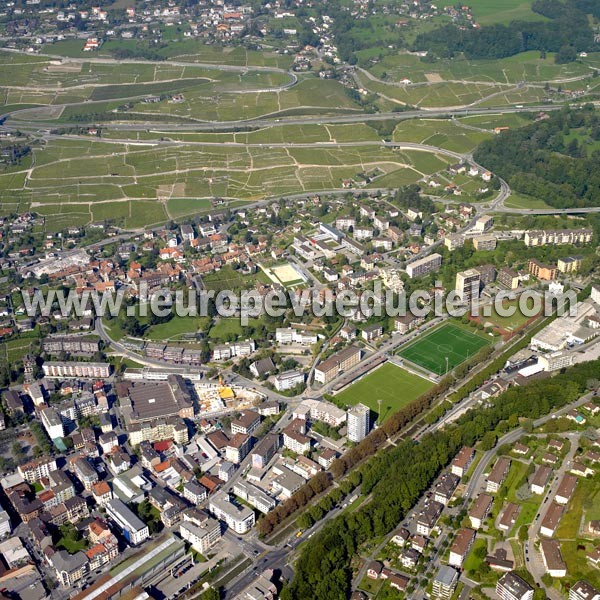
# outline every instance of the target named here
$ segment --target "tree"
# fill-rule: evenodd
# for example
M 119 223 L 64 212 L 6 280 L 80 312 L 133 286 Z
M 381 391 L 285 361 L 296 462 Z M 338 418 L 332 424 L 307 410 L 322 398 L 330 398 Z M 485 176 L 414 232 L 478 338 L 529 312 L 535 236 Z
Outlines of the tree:
M 13 457 L 17 463 L 21 463 L 24 460 L 25 456 L 21 445 L 19 441 L 14 441 L 11 448 Z
M 497 434 L 493 431 L 487 431 L 481 439 L 480 444 L 481 449 L 485 451 L 491 450 L 495 446 L 497 438 Z
M 528 528 L 527 525 L 522 525 L 519 529 L 518 535 L 519 541 L 524 542 L 528 540 L 529 536 Z
M 220 592 L 214 588 L 211 587 L 203 593 L 201 594 L 200 598 L 203 600 L 220 600 L 221 596 Z

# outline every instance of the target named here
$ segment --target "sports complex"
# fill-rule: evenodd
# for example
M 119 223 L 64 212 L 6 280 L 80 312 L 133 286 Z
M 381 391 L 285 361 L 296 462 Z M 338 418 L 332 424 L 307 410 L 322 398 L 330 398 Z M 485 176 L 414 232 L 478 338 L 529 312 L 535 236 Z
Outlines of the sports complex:
M 491 343 L 483 334 L 473 333 L 457 325 L 447 323 L 420 337 L 414 342 L 398 352 L 398 356 L 402 359 L 436 375 L 440 376 L 450 371 L 463 362 L 473 356 L 482 348 Z

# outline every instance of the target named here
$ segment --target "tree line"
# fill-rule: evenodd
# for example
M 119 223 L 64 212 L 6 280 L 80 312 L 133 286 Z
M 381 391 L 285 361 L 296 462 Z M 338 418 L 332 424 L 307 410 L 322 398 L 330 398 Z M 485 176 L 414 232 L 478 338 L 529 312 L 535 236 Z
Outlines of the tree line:
M 588 157 L 585 142 L 575 137 L 567 143 L 566 138 L 573 130 L 585 139 L 585 135 L 594 141 L 600 140 L 600 118 L 592 105 L 587 105 L 579 110 L 565 109 L 552 114 L 549 118 L 519 129 L 510 130 L 481 143 L 474 154 L 474 159 L 506 180 L 514 190 L 535 197 L 544 199 L 546 203 L 557 208 L 586 207 L 600 206 L 600 173 L 597 167 L 600 159 L 600 151 L 596 150 Z
M 557 53 L 556 62 L 570 62 L 576 59 L 578 52 L 594 50 L 595 45 L 594 32 L 588 21 L 587 14 L 591 13 L 597 17 L 598 5 L 591 0 L 536 0 L 532 6 L 533 10 L 546 17 L 548 21 L 513 21 L 508 24 L 495 24 L 466 30 L 452 24 L 419 34 L 416 38 L 412 49 L 416 51 L 427 51 L 437 56 L 449 58 L 462 53 L 469 59 L 502 59 L 522 52 L 534 50 Z
M 470 411 L 442 430 L 426 435 L 417 443 L 407 440 L 386 452 L 379 453 L 362 468 L 361 493 L 372 495 L 372 500 L 357 510 L 334 518 L 306 543 L 295 566 L 296 575 L 290 584 L 282 590 L 281 600 L 302 600 L 309 597 L 327 598 L 331 600 L 342 600 L 349 596 L 352 577 L 351 562 L 362 544 L 376 537 L 386 535 L 400 523 L 410 509 L 462 446 L 473 446 L 483 438 L 487 432 L 506 431 L 524 418 L 535 419 L 554 411 L 576 400 L 586 390 L 586 381 L 597 374 L 600 364 L 599 360 L 577 365 L 552 378 L 532 382 L 526 386 L 510 389 L 494 400 L 489 408 Z

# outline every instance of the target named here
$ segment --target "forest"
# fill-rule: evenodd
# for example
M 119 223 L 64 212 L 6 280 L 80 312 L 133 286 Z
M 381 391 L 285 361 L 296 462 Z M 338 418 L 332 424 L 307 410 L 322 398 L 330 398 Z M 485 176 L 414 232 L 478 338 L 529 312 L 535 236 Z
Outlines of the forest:
M 548 21 L 513 21 L 507 25 L 497 24 L 464 30 L 452 24 L 417 35 L 412 49 L 416 51 L 427 51 L 436 56 L 447 58 L 463 53 L 468 59 L 497 59 L 512 56 L 522 52 L 533 50 L 557 53 L 556 62 L 571 62 L 577 58 L 577 53 L 583 51 L 591 51 L 595 45 L 593 31 L 588 21 L 587 14 L 592 14 L 597 17 L 600 10 L 598 3 L 591 0 L 536 0 L 532 6 L 532 10 L 546 17 Z
M 386 452 L 380 452 L 361 467 L 361 493 L 372 495 L 372 500 L 356 511 L 335 517 L 306 543 L 295 566 L 295 578 L 282 592 L 282 600 L 303 600 L 311 597 L 341 600 L 349 597 L 352 574 L 351 561 L 363 543 L 391 532 L 463 445 L 471 446 L 482 441 L 489 447 L 493 447 L 496 437 L 516 427 L 526 419 L 533 420 L 550 413 L 574 401 L 585 391 L 588 384 L 597 375 L 600 365 L 599 360 L 575 366 L 552 378 L 535 381 L 524 387 L 512 388 L 494 400 L 491 407 L 467 413 L 450 426 L 425 436 L 418 443 L 408 439 Z
M 600 150 L 593 149 L 600 140 L 600 118 L 592 105 L 587 105 L 580 109 L 565 109 L 545 116 L 544 119 L 519 129 L 510 130 L 481 143 L 474 153 L 474 160 L 507 181 L 514 191 L 542 199 L 551 206 L 557 208 L 572 208 L 600 206 L 600 173 L 598 169 Z

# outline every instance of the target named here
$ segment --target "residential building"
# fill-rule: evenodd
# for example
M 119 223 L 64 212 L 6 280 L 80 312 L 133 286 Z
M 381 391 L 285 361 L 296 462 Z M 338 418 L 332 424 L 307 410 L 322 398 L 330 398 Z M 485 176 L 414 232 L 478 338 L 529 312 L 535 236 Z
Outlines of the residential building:
M 50 562 L 55 570 L 57 579 L 63 587 L 70 587 L 82 579 L 89 571 L 89 566 L 87 557 L 84 552 L 79 551 L 73 554 L 69 554 L 66 550 L 59 550 L 50 556 Z
M 437 502 L 439 502 L 445 506 L 449 504 L 457 487 L 460 482 L 460 477 L 451 472 L 447 472 L 442 474 L 439 480 L 436 484 L 433 491 L 433 499 Z
M 276 502 L 274 499 L 262 490 L 252 484 L 239 479 L 233 486 L 234 494 L 261 512 L 266 514 L 275 508 Z
M 310 399 L 304 401 L 294 410 L 293 417 L 303 420 L 320 421 L 335 428 L 339 427 L 346 422 L 346 412 L 330 402 Z
M 288 370 L 274 377 L 273 382 L 277 391 L 286 391 L 300 385 L 304 384 L 305 379 L 305 375 L 303 372 L 296 370 Z
M 196 509 L 190 509 L 183 512 L 183 521 L 179 526 L 179 532 L 182 538 L 191 544 L 196 551 L 202 554 L 206 553 L 222 538 L 222 532 L 221 523 L 217 520 L 211 517 L 203 511 Z
M 592 229 L 571 229 L 569 230 L 546 230 L 526 231 L 524 237 L 524 242 L 526 246 L 559 245 L 570 244 L 568 245 L 590 243 L 593 237 L 593 233 Z
M 496 462 L 488 477 L 486 488 L 487 492 L 495 493 L 498 492 L 504 481 L 508 473 L 511 462 L 509 458 L 505 457 L 500 457 Z
M 245 533 L 251 529 L 255 522 L 255 515 L 253 511 L 247 507 L 233 503 L 227 494 L 219 493 L 211 497 L 209 504 L 209 510 L 214 516 L 223 521 L 236 533 L 241 534 Z
M 519 276 L 516 272 L 511 269 L 507 268 L 502 268 L 498 273 L 497 278 L 498 284 L 502 286 L 507 289 L 512 290 L 517 289 L 519 285 Z
M 274 457 L 281 445 L 280 436 L 274 433 L 268 433 L 257 445 L 251 452 L 252 464 L 253 468 L 261 469 L 265 467 L 273 457 Z
M 95 502 L 101 507 L 105 507 L 108 503 L 113 497 L 113 495 L 110 487 L 106 481 L 100 481 L 93 484 L 92 488 L 92 492 Z
M 542 539 L 540 543 L 540 549 L 543 561 L 546 571 L 551 577 L 556 578 L 566 577 L 567 569 L 561 553 L 559 541 L 554 539 Z
M 502 600 L 533 600 L 533 596 L 534 592 L 533 588 L 515 573 L 512 571 L 504 574 L 498 581 L 496 587 L 496 592 Z
M 94 469 L 86 458 L 82 457 L 74 461 L 73 466 L 73 472 L 87 491 L 91 491 L 93 486 L 99 479 L 98 472 Z
M 63 422 L 57 411 L 53 407 L 48 407 L 41 410 L 39 414 L 40 414 L 41 421 L 50 439 L 54 440 L 55 439 L 64 437 L 64 427 Z
M 206 488 L 198 482 L 194 481 L 191 481 L 183 485 L 183 495 L 185 499 L 194 504 L 197 505 L 204 501 L 208 496 L 208 492 Z
M 145 541 L 149 536 L 148 526 L 144 523 L 118 498 L 114 498 L 107 503 L 106 508 L 107 514 L 121 531 L 129 544 L 133 546 L 138 545 Z
M 404 315 L 396 317 L 394 321 L 394 327 L 396 331 L 402 334 L 406 334 L 415 327 L 421 324 L 425 320 L 421 317 L 418 317 L 409 313 L 409 314 Z
M 316 333 L 306 332 L 290 327 L 288 328 L 276 328 L 276 342 L 280 344 L 289 344 L 310 345 L 315 344 L 318 340 L 318 336 Z
M 550 538 L 554 536 L 565 509 L 565 507 L 553 501 L 550 504 L 541 523 L 540 534 Z
M 131 424 L 127 429 L 129 440 L 132 446 L 138 445 L 145 441 L 154 442 L 171 439 L 180 444 L 186 444 L 188 441 L 188 429 L 184 420 L 176 417 L 171 417 L 167 418 L 160 418 L 150 421 L 139 422 Z
M 375 340 L 383 334 L 383 327 L 378 324 L 374 324 L 365 327 L 361 330 L 361 338 L 368 342 Z
M 259 378 L 263 377 L 271 373 L 275 370 L 275 366 L 271 358 L 265 358 L 254 362 L 250 365 L 249 369 L 255 378 Z
M 239 433 L 247 435 L 252 435 L 260 425 L 260 415 L 256 412 L 249 410 L 247 410 L 240 413 L 240 415 L 231 422 L 231 431 L 233 435 Z
M 495 235 L 479 235 L 472 238 L 473 245 L 475 250 L 480 251 L 486 251 L 495 250 L 497 245 L 497 240 Z
M 449 234 L 445 236 L 444 240 L 444 244 L 449 251 L 452 251 L 458 248 L 462 248 L 464 246 L 465 236 L 461 234 L 452 233 L 454 234 Z
M 559 258 L 557 262 L 557 267 L 559 272 L 564 273 L 571 273 L 579 271 L 581 269 L 582 261 L 583 260 L 581 256 L 574 256 L 570 257 Z
M 490 495 L 482 492 L 475 501 L 469 513 L 469 517 L 471 525 L 476 530 L 481 528 L 493 504 L 493 497 Z
M 530 482 L 530 490 L 532 494 L 540 495 L 544 493 L 546 485 L 547 485 L 552 475 L 552 469 L 545 465 L 541 465 L 537 467 L 537 468 Z
M 451 472 L 456 475 L 462 478 L 468 470 L 475 457 L 475 450 L 470 447 L 463 447 L 455 457 L 451 464 Z
M 284 466 L 276 466 L 273 470 L 277 475 L 272 482 L 272 491 L 278 498 L 284 500 L 291 497 L 296 492 L 305 484 L 305 478 Z
M 361 349 L 352 345 L 333 355 L 321 363 L 315 368 L 314 377 L 316 382 L 324 384 L 328 383 L 339 374 L 351 368 L 359 363 L 362 355 Z
M 462 566 L 475 540 L 476 533 L 473 529 L 464 528 L 459 530 L 450 549 L 448 564 L 460 569 Z
M 305 422 L 295 418 L 283 431 L 283 446 L 299 454 L 303 454 L 310 451 L 311 445 L 311 439 L 305 435 Z
M 438 520 L 445 505 L 435 501 L 431 501 L 426 507 L 419 516 L 417 520 L 417 525 L 416 529 L 419 534 L 426 536 L 430 535 Z
M 569 591 L 569 595 L 568 600 L 600 600 L 600 591 L 596 589 L 586 581 L 580 580 L 572 586 Z
M 468 270 L 456 273 L 455 291 L 461 299 L 461 301 L 466 303 L 479 298 L 480 286 L 480 273 L 475 269 L 468 269 Z
M 17 467 L 18 472 L 22 476 L 24 480 L 31 484 L 36 482 L 45 477 L 49 476 L 50 472 L 58 470 L 57 469 L 56 461 L 52 458 L 38 458 L 40 459 L 35 459 Z
M 480 232 L 484 232 L 490 230 L 493 226 L 494 220 L 492 216 L 488 215 L 484 215 L 479 217 L 478 217 L 475 223 L 474 230 Z
M 554 498 L 554 502 L 563 506 L 567 505 L 573 494 L 577 485 L 578 480 L 577 476 L 568 473 L 563 475 L 560 483 Z
M 79 362 L 60 362 L 46 361 L 42 366 L 45 376 L 51 378 L 95 378 L 100 379 L 110 377 L 111 365 L 107 363 Z
M 251 445 L 251 437 L 242 433 L 235 433 L 229 441 L 225 449 L 226 459 L 234 464 L 240 464 L 250 451 Z
M 528 263 L 528 269 L 529 273 L 538 279 L 545 281 L 551 281 L 556 279 L 558 270 L 556 266 L 547 265 L 541 264 L 538 260 L 534 259 L 530 259 Z
M 430 255 L 408 264 L 406 267 L 406 271 L 409 277 L 412 278 L 418 277 L 437 270 L 441 266 L 442 260 L 442 256 L 436 252 Z
M 347 410 L 347 435 L 349 440 L 355 442 L 361 442 L 367 435 L 370 428 L 370 411 L 369 407 L 361 403 L 358 403 Z
M 8 514 L 4 509 L 0 509 L 0 538 L 4 538 L 12 533 L 12 527 L 10 518 Z
M 520 512 L 520 505 L 515 503 L 509 502 L 505 507 L 503 512 L 498 523 L 498 528 L 504 532 L 509 532 L 512 528 L 516 522 L 518 516 Z
M 457 585 L 459 574 L 453 567 L 444 565 L 445 566 L 440 567 L 433 580 L 432 587 L 432 593 L 433 597 L 448 600 L 451 598 Z

